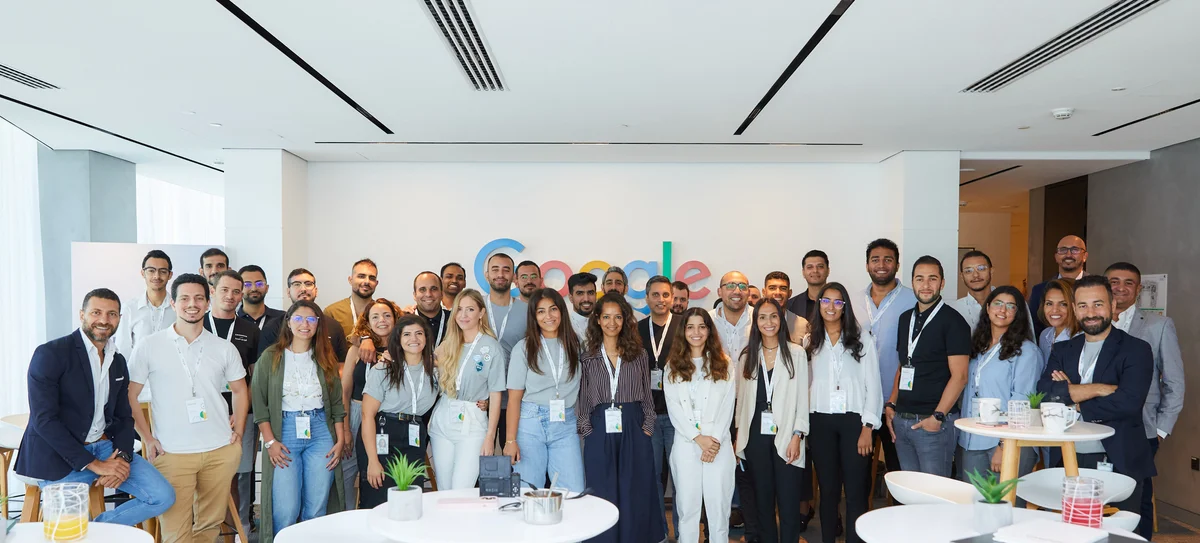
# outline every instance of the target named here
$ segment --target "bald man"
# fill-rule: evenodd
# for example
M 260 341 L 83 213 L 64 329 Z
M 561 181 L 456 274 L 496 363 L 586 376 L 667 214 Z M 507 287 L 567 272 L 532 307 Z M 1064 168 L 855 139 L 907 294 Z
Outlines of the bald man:
M 1054 255 L 1055 260 L 1058 266 L 1058 274 L 1050 280 L 1063 278 L 1073 281 L 1081 278 L 1086 274 L 1085 267 L 1088 255 L 1084 240 L 1078 236 L 1069 235 L 1064 237 L 1058 242 Z M 1043 301 L 1047 281 L 1033 286 L 1028 297 L 1031 314 L 1036 314 Z M 1039 336 L 1045 326 L 1039 319 L 1035 319 L 1035 337 Z

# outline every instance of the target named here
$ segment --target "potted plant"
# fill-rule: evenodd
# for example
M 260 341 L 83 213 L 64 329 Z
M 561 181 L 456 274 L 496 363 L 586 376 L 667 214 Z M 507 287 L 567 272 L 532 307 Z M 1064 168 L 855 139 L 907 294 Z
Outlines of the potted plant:
M 403 455 L 397 454 L 388 464 L 385 470 L 386 475 L 394 482 L 396 486 L 388 489 L 388 516 L 390 520 L 399 521 L 408 521 L 420 519 L 422 515 L 422 488 L 413 484 L 417 478 L 426 476 L 426 467 L 422 461 L 409 462 Z
M 980 475 L 977 470 L 967 474 L 970 481 L 982 498 L 973 505 L 974 529 L 982 534 L 990 534 L 1012 523 L 1012 505 L 1004 499 L 1020 480 L 1016 479 L 1000 482 L 997 474 L 989 471 L 987 477 Z
M 1031 411 L 1030 416 L 1030 426 L 1042 426 L 1041 419 L 1040 405 L 1045 396 L 1045 392 L 1032 392 L 1026 395 L 1030 403 L 1030 407 Z

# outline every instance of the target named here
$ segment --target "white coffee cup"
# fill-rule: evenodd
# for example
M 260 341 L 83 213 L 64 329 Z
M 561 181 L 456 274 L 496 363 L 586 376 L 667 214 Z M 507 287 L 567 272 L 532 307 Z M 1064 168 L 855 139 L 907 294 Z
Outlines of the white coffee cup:
M 1078 414 L 1073 406 L 1068 406 L 1062 403 L 1050 402 L 1043 402 L 1040 407 L 1043 426 L 1047 433 L 1063 433 L 1077 422 L 1078 418 Z
M 980 422 L 986 424 L 999 424 L 1002 409 L 1001 408 L 1001 400 L 998 398 L 980 398 L 978 401 L 978 414 Z

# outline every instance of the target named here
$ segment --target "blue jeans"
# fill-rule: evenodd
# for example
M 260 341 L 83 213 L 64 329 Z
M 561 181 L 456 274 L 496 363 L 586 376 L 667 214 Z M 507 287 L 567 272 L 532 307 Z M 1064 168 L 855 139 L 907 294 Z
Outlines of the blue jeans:
M 581 492 L 585 489 L 582 455 L 576 427 L 576 417 L 574 408 L 566 408 L 566 422 L 551 421 L 549 406 L 521 401 L 521 412 L 517 435 L 517 443 L 520 449 L 520 461 L 515 464 L 513 469 L 521 475 L 522 479 L 540 488 L 546 486 L 547 474 L 558 474 L 556 486 L 566 488 L 573 492 Z
M 952 464 L 957 445 L 957 434 L 953 423 L 960 416 L 956 414 L 947 414 L 938 432 L 929 432 L 920 428 L 913 430 L 912 426 L 918 423 L 918 419 L 897 417 L 892 421 L 896 437 L 895 445 L 901 469 L 907 471 L 917 471 L 949 478 L 951 474 Z
M 117 488 L 135 497 L 111 511 L 106 511 L 96 517 L 93 521 L 131 526 L 162 514 L 175 503 L 175 493 L 173 488 L 161 474 L 146 460 L 139 455 L 134 455 L 128 478 Z M 80 471 L 74 471 L 56 481 L 41 481 L 37 484 L 43 488 L 48 485 L 58 483 L 79 483 L 92 484 L 99 476 L 86 468 Z M 85 446 L 86 450 L 99 460 L 107 460 L 113 453 L 112 441 L 104 440 Z
M 663 459 L 670 456 L 675 434 L 669 415 L 664 413 L 656 415 L 655 429 L 651 439 L 654 458 L 654 465 L 658 494 L 658 501 L 663 522 L 664 530 L 667 525 L 665 513 L 665 493 L 663 473 L 664 468 L 669 471 L 669 466 Z M 679 517 L 676 512 L 672 517 L 673 532 L 678 538 L 679 530 Z
M 323 408 L 304 412 L 283 412 L 282 425 L 282 436 L 277 437 L 288 450 L 291 461 L 287 468 L 274 468 L 272 487 L 272 498 L 274 533 L 278 534 L 283 529 L 300 521 L 306 521 L 325 514 L 334 474 L 325 464 L 331 459 L 325 458 L 335 442 L 327 427 L 325 413 Z M 295 432 L 297 415 L 306 414 L 310 417 L 311 439 L 298 439 Z

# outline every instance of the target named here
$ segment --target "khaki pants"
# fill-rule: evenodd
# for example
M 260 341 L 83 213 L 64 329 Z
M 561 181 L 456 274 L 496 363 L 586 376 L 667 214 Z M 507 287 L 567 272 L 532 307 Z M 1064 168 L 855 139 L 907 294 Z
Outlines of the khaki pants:
M 178 454 L 165 454 L 156 458 L 153 463 L 175 490 L 176 501 L 160 518 L 163 543 L 212 543 L 218 535 L 225 516 L 232 479 L 236 472 L 241 456 L 241 444 L 235 443 L 204 453 Z

